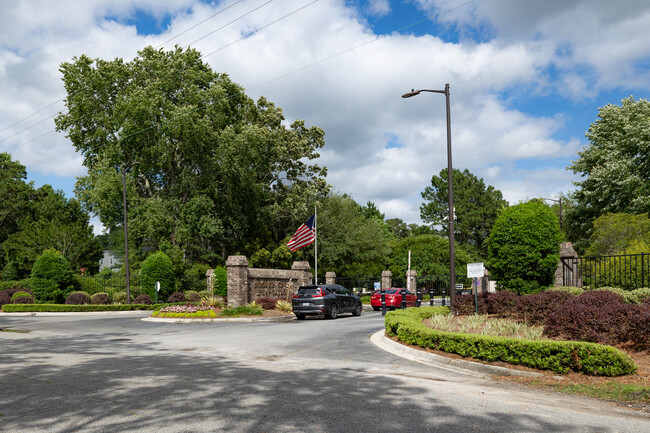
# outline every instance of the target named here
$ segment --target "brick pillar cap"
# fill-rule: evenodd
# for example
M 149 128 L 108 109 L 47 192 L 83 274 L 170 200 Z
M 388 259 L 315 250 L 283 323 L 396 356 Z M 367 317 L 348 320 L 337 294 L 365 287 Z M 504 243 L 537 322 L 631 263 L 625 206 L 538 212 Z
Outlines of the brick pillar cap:
M 326 272 L 326 277 L 336 277 L 336 273 L 332 271 L 328 271 L 330 272 Z
M 298 270 L 309 271 L 311 268 L 308 261 L 294 261 L 291 268 L 293 270 Z
M 214 269 L 208 269 L 206 272 L 206 276 L 209 276 L 214 274 Z
M 226 262 L 226 266 L 243 266 L 247 267 L 249 263 L 245 255 L 236 255 L 234 256 L 229 256 Z
M 389 270 L 384 270 L 383 272 L 382 270 L 381 276 L 383 277 L 388 276 L 392 276 L 392 272 Z

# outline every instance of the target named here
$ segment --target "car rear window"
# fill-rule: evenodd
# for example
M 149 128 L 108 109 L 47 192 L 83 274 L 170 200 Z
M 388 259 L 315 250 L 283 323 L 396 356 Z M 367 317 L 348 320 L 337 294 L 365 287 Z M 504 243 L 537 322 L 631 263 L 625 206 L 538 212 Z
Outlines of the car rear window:
M 385 294 L 394 294 L 398 292 L 398 289 L 389 289 L 385 291 Z M 381 294 L 381 292 L 382 291 L 378 290 L 373 294 Z
M 316 293 L 319 289 L 319 287 L 315 286 L 311 286 L 313 287 L 300 287 L 298 290 L 298 294 L 303 295 L 312 295 Z

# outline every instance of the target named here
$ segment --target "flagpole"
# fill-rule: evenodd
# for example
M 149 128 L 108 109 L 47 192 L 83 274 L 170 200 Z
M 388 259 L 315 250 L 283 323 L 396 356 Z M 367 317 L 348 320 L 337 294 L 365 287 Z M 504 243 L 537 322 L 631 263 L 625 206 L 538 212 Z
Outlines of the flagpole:
M 314 224 L 315 240 L 314 245 L 315 243 L 315 271 L 314 284 L 317 285 L 317 277 L 318 273 L 317 260 L 317 230 L 317 208 L 315 205 L 314 220 Z

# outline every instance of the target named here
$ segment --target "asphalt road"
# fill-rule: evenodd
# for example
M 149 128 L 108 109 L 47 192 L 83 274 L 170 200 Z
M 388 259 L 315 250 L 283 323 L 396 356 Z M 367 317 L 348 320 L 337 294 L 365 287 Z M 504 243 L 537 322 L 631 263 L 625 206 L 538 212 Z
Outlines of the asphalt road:
M 381 313 L 366 310 L 361 317 L 342 316 L 335 320 L 308 319 L 300 322 L 175 324 L 140 321 L 141 316 L 104 316 L 28 317 L 0 316 L 0 328 L 29 332 L 0 332 L 0 432 L 193 432 L 197 431 L 270 432 L 650 432 L 650 419 L 645 415 L 593 400 L 535 391 L 481 377 L 418 364 L 383 351 L 372 344 L 369 336 L 384 326 Z

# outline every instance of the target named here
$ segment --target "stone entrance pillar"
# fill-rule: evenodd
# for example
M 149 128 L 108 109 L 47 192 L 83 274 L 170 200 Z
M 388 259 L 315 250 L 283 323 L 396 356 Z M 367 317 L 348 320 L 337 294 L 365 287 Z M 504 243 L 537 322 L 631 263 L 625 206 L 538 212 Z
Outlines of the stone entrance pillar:
M 246 256 L 240 255 L 238 256 L 229 256 L 226 262 L 227 274 L 227 285 L 228 307 L 235 307 L 245 305 L 249 302 L 248 295 L 248 262 Z
M 392 273 L 390 270 L 386 270 L 381 272 L 381 285 L 382 289 L 387 289 L 391 288 L 392 282 Z
M 336 284 L 336 273 L 331 271 L 329 272 L 327 272 L 325 277 L 326 279 L 326 284 Z

